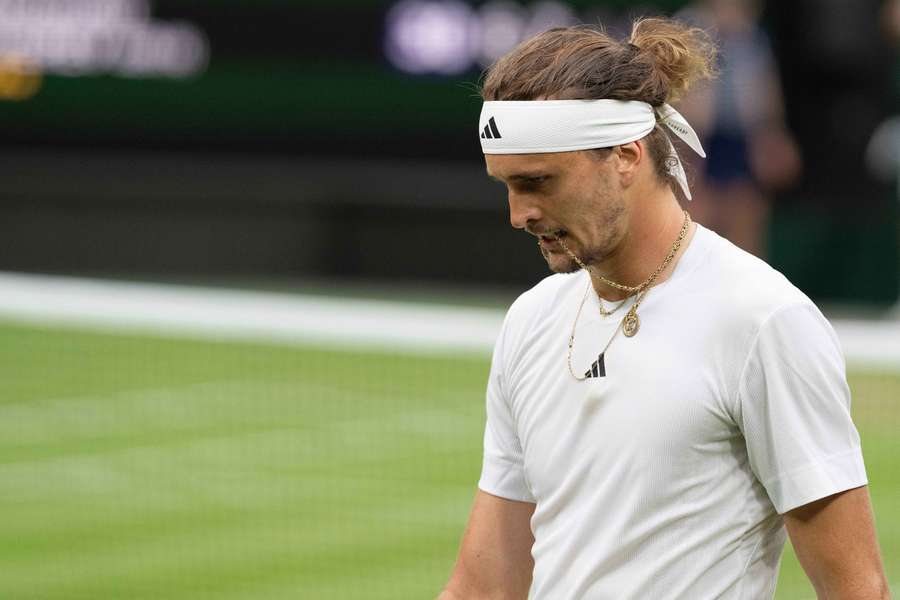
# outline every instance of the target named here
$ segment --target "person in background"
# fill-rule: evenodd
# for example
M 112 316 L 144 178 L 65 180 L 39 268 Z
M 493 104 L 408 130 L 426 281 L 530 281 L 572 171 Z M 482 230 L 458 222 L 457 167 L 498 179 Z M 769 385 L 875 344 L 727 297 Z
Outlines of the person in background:
M 691 211 L 695 218 L 742 248 L 760 257 L 766 254 L 766 233 L 770 217 L 772 192 L 788 186 L 797 180 L 801 169 L 801 160 L 798 148 L 785 124 L 783 101 L 777 66 L 767 37 L 758 24 L 760 4 L 755 0 L 701 0 L 682 11 L 677 17 L 710 32 L 718 38 L 720 53 L 719 76 L 684 99 L 682 112 L 696 127 L 709 156 L 702 165 L 693 162 L 696 178 Z

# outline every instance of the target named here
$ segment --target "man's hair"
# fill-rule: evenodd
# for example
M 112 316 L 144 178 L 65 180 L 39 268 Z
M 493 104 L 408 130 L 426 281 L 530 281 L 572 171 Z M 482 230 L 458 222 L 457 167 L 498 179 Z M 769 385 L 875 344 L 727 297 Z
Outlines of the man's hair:
M 639 100 L 656 107 L 677 101 L 696 81 L 713 77 L 715 70 L 716 47 L 705 31 L 670 19 L 658 18 L 644 18 L 634 21 L 630 37 L 623 41 L 617 41 L 600 28 L 581 26 L 550 29 L 524 42 L 493 64 L 488 70 L 483 81 L 481 93 L 485 101 L 553 99 L 600 99 Z M 663 127 L 658 123 L 646 139 L 656 175 L 674 189 L 679 189 L 667 168 L 674 158 L 670 156 L 668 136 Z

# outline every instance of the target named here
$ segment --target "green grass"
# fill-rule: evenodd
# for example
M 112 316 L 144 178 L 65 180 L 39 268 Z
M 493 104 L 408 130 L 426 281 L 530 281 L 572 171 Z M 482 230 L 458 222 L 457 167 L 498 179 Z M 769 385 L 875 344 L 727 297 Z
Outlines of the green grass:
M 92 599 L 429 598 L 439 591 L 451 567 L 479 472 L 486 360 L 481 357 L 418 357 L 219 342 L 200 342 L 0 325 L 0 599 Z M 889 574 L 900 570 L 900 446 L 896 434 L 900 420 L 900 376 L 855 376 L 854 414 L 863 437 L 881 541 Z M 799 569 L 786 552 L 778 597 L 791 600 L 815 597 Z

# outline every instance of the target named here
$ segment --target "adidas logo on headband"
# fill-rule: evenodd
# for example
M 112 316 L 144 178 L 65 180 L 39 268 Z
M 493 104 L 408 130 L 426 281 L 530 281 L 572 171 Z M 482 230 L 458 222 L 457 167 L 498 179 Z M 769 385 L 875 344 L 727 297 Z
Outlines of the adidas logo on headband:
M 502 137 L 496 124 L 494 117 L 490 117 L 487 126 L 486 124 L 483 131 L 481 134 L 481 139 L 501 139 Z

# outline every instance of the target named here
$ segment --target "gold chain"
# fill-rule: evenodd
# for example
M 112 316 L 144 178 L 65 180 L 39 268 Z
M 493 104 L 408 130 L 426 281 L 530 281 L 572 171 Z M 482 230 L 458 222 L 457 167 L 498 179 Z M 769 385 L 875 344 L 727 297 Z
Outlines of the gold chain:
M 571 375 L 578 381 L 583 381 L 587 379 L 587 376 L 580 376 L 576 374 L 572 366 L 572 351 L 574 343 L 576 329 L 579 318 L 589 291 L 593 285 L 589 279 L 586 289 L 576 314 L 568 344 L 567 361 L 567 365 Z M 613 334 L 600 354 L 603 355 L 608 349 L 622 327 L 621 322 L 616 328 Z M 624 304 L 625 300 L 621 303 Z
M 637 309 L 657 278 L 674 258 L 681 246 L 685 238 L 691 222 L 689 213 L 684 211 L 685 219 L 679 234 L 662 264 L 651 275 L 645 282 L 636 288 L 639 292 L 634 302 L 599 355 L 603 356 L 611 345 L 620 330 L 628 337 L 632 337 L 637 333 L 640 324 L 637 314 Z M 577 375 L 572 366 L 572 351 L 574 343 L 577 324 L 592 283 L 590 278 L 576 314 L 573 324 L 568 345 L 567 360 L 567 365 L 571 375 L 578 381 L 583 381 L 588 377 Z M 567 253 L 587 272 L 587 267 L 563 244 L 562 244 Z M 611 314 L 626 302 L 627 298 L 610 311 L 606 311 L 601 307 L 601 314 Z
M 572 252 L 561 238 L 557 236 L 554 237 L 560 244 L 569 256 L 583 269 L 596 276 L 602 282 L 617 290 L 627 292 L 631 295 L 647 289 L 658 276 L 668 265 L 674 257 L 677 252 L 690 224 L 690 217 L 688 211 L 683 211 L 685 218 L 681 231 L 678 238 L 663 262 L 644 282 L 636 286 L 629 286 L 612 281 L 601 274 L 593 272 Z
M 611 309 L 607 310 L 603 305 L 602 300 L 598 296 L 599 304 L 599 311 L 602 317 L 606 317 L 611 315 L 617 311 L 620 307 L 624 305 L 626 301 L 632 295 L 629 295 L 618 304 Z
M 618 310 L 633 293 L 626 295 L 626 297 L 610 310 L 606 309 L 603 305 L 602 299 L 598 297 L 599 304 L 598 302 L 599 313 L 604 317 L 610 316 Z M 584 270 L 589 271 L 585 264 L 572 252 L 558 236 L 555 236 L 555 240 L 559 242 L 564 249 L 575 262 Z M 540 248 L 541 242 L 539 239 L 537 243 Z

